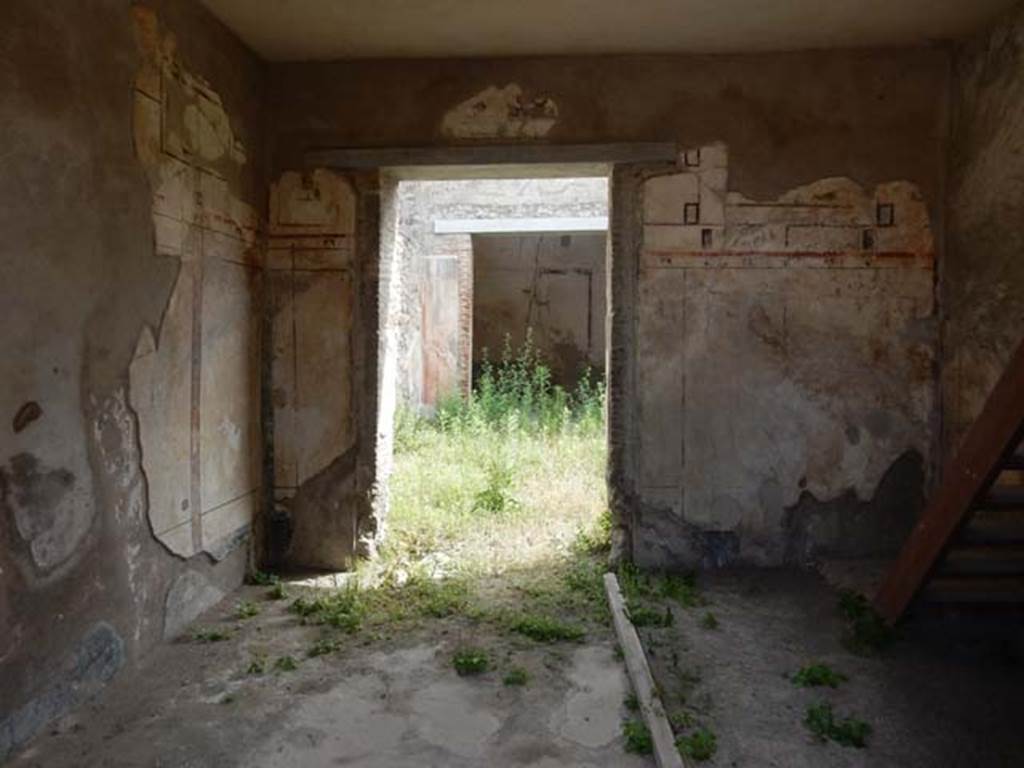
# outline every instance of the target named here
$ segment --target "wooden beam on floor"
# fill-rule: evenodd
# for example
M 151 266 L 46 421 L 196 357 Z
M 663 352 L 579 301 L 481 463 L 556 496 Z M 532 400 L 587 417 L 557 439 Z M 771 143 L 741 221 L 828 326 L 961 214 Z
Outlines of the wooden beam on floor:
M 656 689 L 645 654 L 636 631 L 628 616 L 616 575 L 608 572 L 604 577 L 605 588 L 618 640 L 623 653 L 628 673 L 645 723 L 652 737 L 655 759 L 659 768 L 682 768 L 686 765 L 676 747 L 673 732 Z
M 965 436 L 958 452 L 945 468 L 940 485 L 909 537 L 874 600 L 876 611 L 891 624 L 897 621 L 920 589 L 948 544 L 972 509 L 1000 473 L 1002 462 L 1012 456 L 1024 433 L 1024 343 L 1022 341 L 986 402 L 981 414 Z

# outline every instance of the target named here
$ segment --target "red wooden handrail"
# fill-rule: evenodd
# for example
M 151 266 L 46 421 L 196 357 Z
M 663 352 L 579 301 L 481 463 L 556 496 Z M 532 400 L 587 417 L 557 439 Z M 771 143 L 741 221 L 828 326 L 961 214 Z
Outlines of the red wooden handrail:
M 957 453 L 944 469 L 940 485 L 889 571 L 874 600 L 875 608 L 890 624 L 898 620 L 921 587 L 952 537 L 956 533 L 979 496 L 988 489 L 999 473 L 1001 463 L 1016 447 L 1024 431 L 1024 342 L 1021 342 L 989 397 L 981 413 L 966 435 Z

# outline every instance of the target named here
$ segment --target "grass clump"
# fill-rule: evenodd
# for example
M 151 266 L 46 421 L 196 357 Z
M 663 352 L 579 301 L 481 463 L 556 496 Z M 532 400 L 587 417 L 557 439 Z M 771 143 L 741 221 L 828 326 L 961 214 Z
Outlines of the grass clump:
M 328 638 L 321 638 L 314 643 L 307 653 L 310 658 L 331 654 L 340 649 L 341 643 L 336 640 Z
M 506 686 L 524 686 L 528 683 L 529 675 L 526 669 L 522 667 L 512 667 L 503 677 L 503 684 Z
M 836 688 L 848 679 L 845 675 L 834 670 L 826 664 L 816 663 L 805 666 L 792 676 L 792 684 L 802 687 L 818 687 L 825 686 Z
M 701 728 L 687 736 L 680 737 L 675 741 L 677 748 L 682 754 L 698 762 L 704 762 L 713 757 L 717 749 L 717 740 L 714 733 L 705 728 Z
M 280 657 L 275 660 L 274 667 L 275 670 L 281 672 L 288 672 L 297 670 L 298 666 L 298 662 L 290 655 L 286 655 Z
M 473 647 L 465 647 L 456 651 L 452 658 L 452 663 L 454 668 L 459 676 L 472 676 L 481 674 L 487 671 L 489 667 L 489 658 L 487 652 L 481 648 Z
M 516 632 L 538 642 L 549 643 L 563 641 L 579 641 L 584 637 L 585 631 L 579 626 L 562 622 L 545 616 L 528 615 L 522 617 L 513 623 L 511 629 Z
M 395 419 L 395 468 L 390 481 L 389 540 L 382 549 L 383 558 L 406 570 L 441 553 L 454 553 L 450 566 L 486 576 L 527 561 L 596 556 L 610 547 L 610 517 L 600 518 L 607 505 L 605 482 L 604 386 L 587 372 L 571 392 L 555 385 L 539 352 L 529 340 L 514 353 L 509 343 L 499 362 L 484 361 L 471 397 L 457 396 L 442 401 L 431 418 L 400 409 Z
M 624 699 L 623 704 L 626 709 L 632 712 L 636 712 L 639 711 L 640 707 L 638 698 L 635 693 L 631 693 Z
M 667 627 L 673 625 L 674 617 L 669 606 L 665 607 L 664 611 L 658 608 L 653 608 L 647 605 L 635 601 L 627 602 L 626 609 L 632 623 L 637 627 Z
M 209 643 L 220 642 L 228 640 L 231 635 L 229 631 L 223 629 L 213 628 L 202 628 L 195 631 L 192 636 L 194 641 L 200 643 Z
M 303 623 L 331 626 L 350 633 L 355 632 L 361 626 L 365 610 L 363 598 L 357 586 L 355 585 L 311 599 L 299 596 L 290 606 L 290 610 L 300 616 Z
M 246 671 L 248 675 L 261 675 L 265 673 L 267 668 L 267 659 L 263 656 L 256 656 L 251 659 Z
M 852 590 L 842 590 L 839 594 L 839 610 L 847 622 L 847 628 L 842 639 L 843 645 L 854 654 L 867 656 L 877 654 L 886 648 L 895 638 L 895 632 L 873 608 L 865 596 Z
M 256 570 L 249 576 L 249 582 L 254 585 L 261 586 L 270 586 L 278 584 L 280 580 L 278 575 Z
M 645 724 L 641 720 L 635 719 L 631 719 L 623 722 L 622 730 L 625 743 L 624 746 L 626 752 L 637 754 L 651 754 L 653 751 L 653 741 L 650 732 Z
M 270 587 L 267 591 L 267 597 L 272 600 L 282 600 L 288 598 L 288 594 L 283 583 L 277 582 Z
M 261 610 L 259 605 L 251 601 L 242 601 L 237 603 L 235 609 L 235 615 L 237 619 L 242 620 L 252 618 L 260 614 Z
M 872 730 L 870 725 L 856 718 L 836 718 L 831 705 L 827 701 L 808 707 L 804 722 L 813 735 L 823 742 L 830 740 L 844 746 L 859 748 L 865 747 Z

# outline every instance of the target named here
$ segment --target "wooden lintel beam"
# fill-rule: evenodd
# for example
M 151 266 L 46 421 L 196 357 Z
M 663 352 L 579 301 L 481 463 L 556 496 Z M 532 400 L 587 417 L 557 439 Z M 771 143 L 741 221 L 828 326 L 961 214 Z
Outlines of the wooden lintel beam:
M 522 165 L 657 162 L 675 162 L 678 154 L 677 144 L 669 142 L 641 142 L 636 143 L 568 144 L 520 144 L 393 148 L 341 147 L 310 148 L 304 152 L 304 164 L 309 168 L 357 169 L 421 166 Z

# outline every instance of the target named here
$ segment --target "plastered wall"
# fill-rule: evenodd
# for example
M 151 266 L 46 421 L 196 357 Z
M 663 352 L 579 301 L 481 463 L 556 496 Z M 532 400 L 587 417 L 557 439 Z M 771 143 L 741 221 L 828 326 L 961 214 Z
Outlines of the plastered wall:
M 819 52 L 746 56 L 677 56 L 398 62 L 370 61 L 280 65 L 270 75 L 273 164 L 296 164 L 304 146 L 421 146 L 480 143 L 673 141 L 686 152 L 672 166 L 620 166 L 614 172 L 611 239 L 609 370 L 610 488 L 620 550 L 651 566 L 804 563 L 817 557 L 887 554 L 898 546 L 919 509 L 933 473 L 939 432 L 935 266 L 942 253 L 949 82 L 948 55 L 942 50 Z
M 823 179 L 770 200 L 754 200 L 730 189 L 728 149 L 720 143 L 683 153 L 678 171 L 647 179 L 642 186 L 642 229 L 637 290 L 636 372 L 639 505 L 633 533 L 634 554 L 644 563 L 702 565 L 804 563 L 817 556 L 876 556 L 898 548 L 919 511 L 935 408 L 935 362 L 938 336 L 933 294 L 935 246 L 928 210 L 918 189 L 904 181 L 867 189 L 845 178 Z
M 348 179 L 324 170 L 310 173 L 286 172 L 272 185 L 268 247 L 269 314 L 272 327 L 272 347 L 269 361 L 273 415 L 273 467 L 275 508 L 288 522 L 287 542 L 272 542 L 281 549 L 280 558 L 305 567 L 344 568 L 351 565 L 357 534 L 353 521 L 339 506 L 355 492 L 356 400 L 354 390 L 356 354 L 355 330 L 356 262 L 355 232 L 356 194 Z
M 600 232 L 473 236 L 473 360 L 478 364 L 485 359 L 500 361 L 507 339 L 514 351 L 522 347 L 529 331 L 532 343 L 550 368 L 553 380 L 561 386 L 572 388 L 586 369 L 594 369 L 603 377 L 605 347 L 606 235 Z
M 979 412 L 1010 357 L 1024 336 L 1024 111 L 1024 11 L 1020 6 L 1000 20 L 994 29 L 960 48 L 955 55 L 954 95 L 948 209 L 948 247 L 940 281 L 944 320 L 943 408 L 945 453 L 951 454 Z
M 0 759 L 52 720 L 86 700 L 146 649 L 181 632 L 188 621 L 242 582 L 259 481 L 257 312 L 260 223 L 264 206 L 262 110 L 264 68 L 221 26 L 193 3 L 7 2 L 0 37 L 0 114 L 5 136 L 0 212 L 5 239 L 0 249 L 0 301 L 5 313 L 0 441 Z

